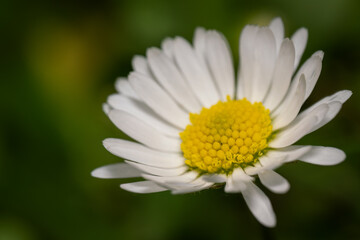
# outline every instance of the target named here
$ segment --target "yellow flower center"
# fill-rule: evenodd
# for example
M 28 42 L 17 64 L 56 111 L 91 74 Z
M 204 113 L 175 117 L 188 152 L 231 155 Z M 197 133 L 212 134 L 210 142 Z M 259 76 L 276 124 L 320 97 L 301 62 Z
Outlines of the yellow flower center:
M 199 114 L 190 113 L 190 123 L 180 135 L 182 140 L 181 149 L 184 155 L 185 162 L 190 168 L 203 174 L 210 173 L 219 173 L 230 174 L 234 169 L 239 167 L 244 168 L 257 162 L 259 157 L 263 155 L 267 149 L 268 143 L 272 130 L 270 111 L 263 106 L 261 102 L 250 103 L 246 98 L 239 100 L 231 100 L 229 96 L 226 102 L 220 101 L 209 108 L 203 108 Z

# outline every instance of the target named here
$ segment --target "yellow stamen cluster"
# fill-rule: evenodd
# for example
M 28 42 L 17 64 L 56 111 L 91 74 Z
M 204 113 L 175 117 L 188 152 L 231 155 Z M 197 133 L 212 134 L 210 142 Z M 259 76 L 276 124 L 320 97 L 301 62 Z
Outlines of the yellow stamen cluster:
M 227 174 L 231 173 L 233 169 L 239 167 L 244 168 L 257 162 L 259 157 L 264 154 L 268 145 L 267 143 L 272 132 L 270 113 L 260 102 L 250 103 L 246 98 L 239 100 L 232 100 L 228 97 L 227 101 L 223 102 L 220 101 L 208 109 L 204 107 L 199 114 L 190 113 L 190 123 L 180 135 L 182 140 L 181 149 L 184 155 L 185 163 L 192 169 L 202 173 L 223 173 Z

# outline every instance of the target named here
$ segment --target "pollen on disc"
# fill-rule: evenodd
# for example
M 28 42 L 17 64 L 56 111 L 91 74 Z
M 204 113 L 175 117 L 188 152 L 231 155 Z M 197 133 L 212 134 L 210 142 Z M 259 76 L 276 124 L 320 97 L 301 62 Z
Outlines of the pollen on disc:
M 239 100 L 232 100 L 228 97 L 227 101 L 220 101 L 209 108 L 203 108 L 199 114 L 194 113 L 190 113 L 190 123 L 180 135 L 182 140 L 181 147 L 185 160 L 185 164 L 192 169 L 204 174 L 207 173 L 223 173 L 228 174 L 238 167 L 244 168 L 255 164 L 258 160 L 260 156 L 264 154 L 268 146 L 268 141 L 272 133 L 272 125 L 270 115 L 270 111 L 263 106 L 261 102 L 250 103 L 246 98 Z

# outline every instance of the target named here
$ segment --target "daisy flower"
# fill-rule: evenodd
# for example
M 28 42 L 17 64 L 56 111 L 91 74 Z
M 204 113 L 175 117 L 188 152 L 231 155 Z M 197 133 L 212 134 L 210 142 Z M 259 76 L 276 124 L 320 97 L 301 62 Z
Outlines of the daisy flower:
M 351 95 L 351 91 L 344 90 L 324 98 L 310 107 L 300 112 L 301 107 L 311 93 L 319 77 L 322 67 L 323 51 L 317 51 L 296 71 L 307 42 L 308 33 L 305 28 L 301 28 L 294 33 L 291 38 L 284 38 L 284 27 L 281 18 L 276 18 L 266 27 L 248 25 L 242 31 L 239 44 L 240 62 L 236 82 L 234 66 L 228 42 L 222 34 L 216 31 L 200 28 L 196 29 L 192 45 L 182 37 L 168 38 L 162 42 L 161 49 L 153 47 L 147 50 L 146 57 L 136 56 L 132 59 L 133 70 L 127 78 L 119 78 L 115 85 L 117 93 L 109 96 L 103 107 L 110 120 L 123 132 L 136 141 L 110 138 L 103 141 L 105 148 L 114 155 L 123 158 L 126 162 L 108 165 L 95 169 L 91 175 L 100 178 L 128 178 L 141 177 L 145 180 L 121 184 L 121 188 L 134 193 L 152 193 L 170 190 L 173 194 L 183 194 L 224 185 L 224 191 L 228 193 L 241 193 L 251 212 L 260 223 L 268 227 L 276 226 L 276 218 L 271 204 L 268 198 L 254 182 L 258 178 L 263 185 L 271 191 L 277 193 L 284 193 L 289 190 L 289 182 L 273 170 L 284 164 L 296 160 L 319 165 L 335 165 L 346 159 L 343 151 L 332 147 L 294 145 L 299 139 L 323 126 L 335 117 L 344 103 Z

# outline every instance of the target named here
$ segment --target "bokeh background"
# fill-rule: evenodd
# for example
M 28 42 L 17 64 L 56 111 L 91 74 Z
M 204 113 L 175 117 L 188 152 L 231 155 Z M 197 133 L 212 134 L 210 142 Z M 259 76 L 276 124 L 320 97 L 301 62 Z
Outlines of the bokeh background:
M 0 240 L 62 239 L 257 239 L 360 239 L 360 96 L 360 26 L 359 22 L 360 2 L 356 0 L 251 1 L 169 1 L 165 0 L 145 1 L 94 1 L 80 1 L 10 0 L 1 2 L 0 15 L 1 37 L 0 150 Z M 343 149 L 347 154 L 346 161 L 337 166 L 323 167 L 302 163 L 289 164 L 278 169 L 293 185 L 286 195 L 275 195 L 264 189 L 271 199 L 278 221 L 277 228 L 267 229 L 259 225 L 250 213 L 240 195 L 225 194 L 222 189 L 177 196 L 173 196 L 167 192 L 148 195 L 138 195 L 123 191 L 118 186 L 127 180 L 103 180 L 92 178 L 89 173 L 95 168 L 122 160 L 108 153 L 100 142 L 107 137 L 124 137 L 102 112 L 101 105 L 114 90 L 114 82 L 117 76 L 126 76 L 131 70 L 131 57 L 136 54 L 144 54 L 147 47 L 158 46 L 165 37 L 180 35 L 191 41 L 195 27 L 200 26 L 219 30 L 228 38 L 237 64 L 238 60 L 238 40 L 241 29 L 247 24 L 267 24 L 275 16 L 281 16 L 285 24 L 286 35 L 290 36 L 298 28 L 304 26 L 309 29 L 309 40 L 302 62 L 319 48 L 325 52 L 322 74 L 306 106 L 341 89 L 350 89 L 355 93 L 332 122 L 301 140 L 300 144 L 333 146 Z

